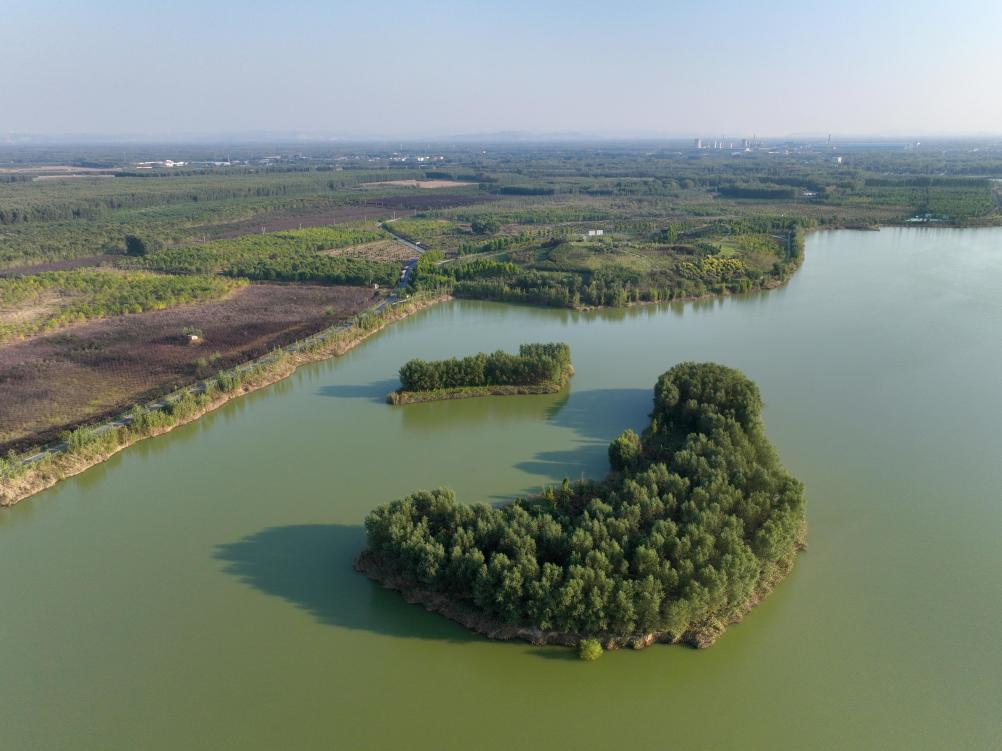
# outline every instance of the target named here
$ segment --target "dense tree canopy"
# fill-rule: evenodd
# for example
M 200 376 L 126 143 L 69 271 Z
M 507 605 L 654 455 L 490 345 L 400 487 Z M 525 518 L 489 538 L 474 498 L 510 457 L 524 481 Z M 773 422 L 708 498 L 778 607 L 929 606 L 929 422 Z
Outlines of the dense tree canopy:
M 735 616 L 789 569 L 804 523 L 803 486 L 785 471 L 764 434 L 759 415 L 761 403 L 757 387 L 738 371 L 715 364 L 683 363 L 663 374 L 656 384 L 651 422 L 641 437 L 628 430 L 609 447 L 613 470 L 605 481 L 570 484 L 498 507 L 461 504 L 449 489 L 420 492 L 376 509 L 366 520 L 370 554 L 395 575 L 473 607 L 500 623 L 526 625 L 583 636 L 667 635 L 674 638 Z
M 570 350 L 568 345 L 561 343 L 544 344 L 522 344 L 517 355 L 508 354 L 500 350 L 491 354 L 482 353 L 461 359 L 454 358 L 440 361 L 411 360 L 400 368 L 401 391 L 426 391 L 470 387 L 513 385 L 528 385 L 560 381 L 570 366 Z

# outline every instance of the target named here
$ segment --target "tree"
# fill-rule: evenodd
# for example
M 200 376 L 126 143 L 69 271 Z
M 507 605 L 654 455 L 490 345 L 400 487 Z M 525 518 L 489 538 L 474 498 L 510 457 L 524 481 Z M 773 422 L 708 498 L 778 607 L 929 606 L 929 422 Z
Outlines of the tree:
M 483 217 L 478 217 L 472 220 L 471 224 L 471 228 L 474 233 L 478 235 L 487 235 L 496 233 L 500 227 L 500 222 L 494 217 L 487 216 Z
M 133 234 L 129 234 L 125 236 L 126 251 L 128 255 L 133 256 L 141 257 L 158 250 L 162 249 L 162 243 L 155 239 L 147 238 L 145 239 Z
M 641 436 L 627 429 L 608 448 L 613 471 L 603 482 L 570 482 L 546 489 L 540 495 L 495 507 L 462 505 L 450 491 L 418 493 L 375 510 L 366 520 L 370 549 L 379 559 L 382 570 L 475 608 L 493 622 L 529 625 L 578 639 L 583 659 L 599 657 L 603 640 L 667 635 L 706 647 L 706 623 L 727 622 L 788 571 L 804 528 L 803 486 L 785 471 L 764 433 L 760 417 L 761 398 L 755 385 L 739 371 L 711 363 L 681 363 L 657 379 L 651 423 Z M 488 354 L 486 364 L 514 378 L 523 378 L 550 362 L 570 360 L 566 344 L 536 344 L 521 346 L 519 355 Z M 451 379 L 463 360 L 434 363 L 410 362 L 401 377 L 423 378 L 422 367 Z
M 627 429 L 610 445 L 608 451 L 610 463 L 613 469 L 618 471 L 631 470 L 636 466 L 640 458 L 641 443 L 639 435 L 631 429 Z

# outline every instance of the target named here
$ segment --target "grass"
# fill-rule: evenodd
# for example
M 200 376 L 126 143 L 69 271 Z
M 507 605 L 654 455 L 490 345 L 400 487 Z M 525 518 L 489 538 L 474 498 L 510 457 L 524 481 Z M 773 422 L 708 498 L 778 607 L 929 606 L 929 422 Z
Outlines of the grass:
M 29 276 L 0 280 L 0 342 L 53 330 L 78 322 L 104 317 L 162 309 L 220 298 L 238 287 L 245 285 L 247 281 L 206 275 L 172 276 L 143 272 L 126 272 L 82 269 L 73 271 L 47 272 Z
M 329 255 L 326 251 L 374 242 L 389 237 L 384 231 L 370 224 L 359 223 L 250 235 L 183 247 L 158 250 L 144 257 L 124 259 L 123 265 L 175 273 L 213 273 L 259 280 L 313 282 L 332 284 L 367 285 L 377 283 L 384 285 L 393 284 L 399 273 L 399 266 L 396 262 L 374 261 L 363 258 Z

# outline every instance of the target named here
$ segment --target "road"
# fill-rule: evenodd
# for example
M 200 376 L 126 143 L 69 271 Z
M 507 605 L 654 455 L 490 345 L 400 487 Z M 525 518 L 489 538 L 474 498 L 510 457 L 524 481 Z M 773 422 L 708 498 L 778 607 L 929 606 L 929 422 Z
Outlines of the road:
M 377 225 L 389 234 L 397 241 L 420 255 L 424 254 L 425 250 L 420 244 L 411 241 L 393 232 L 387 225 L 396 220 L 392 219 L 383 222 Z M 411 259 L 406 262 L 397 285 L 397 289 L 405 289 L 408 283 L 417 266 L 417 259 Z

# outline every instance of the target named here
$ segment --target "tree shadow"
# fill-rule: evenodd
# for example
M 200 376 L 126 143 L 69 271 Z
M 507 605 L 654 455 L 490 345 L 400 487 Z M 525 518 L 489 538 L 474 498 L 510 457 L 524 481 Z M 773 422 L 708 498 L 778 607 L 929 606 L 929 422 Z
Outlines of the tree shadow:
M 538 658 L 556 661 L 579 661 L 577 650 L 572 648 L 560 646 L 533 646 L 530 651 L 533 656 Z
M 581 391 L 573 391 L 568 399 L 561 403 L 552 405 L 548 419 L 558 425 L 572 429 L 584 439 L 601 441 L 607 444 L 628 427 L 638 431 L 647 425 L 652 408 L 653 388 L 640 389 L 620 388 L 616 389 L 593 389 Z
M 432 639 L 458 643 L 466 643 L 483 640 L 480 636 L 443 617 L 406 602 L 399 593 L 385 589 L 352 568 L 353 558 L 365 547 L 365 534 L 362 526 L 309 524 L 268 528 L 232 543 L 218 545 L 213 556 L 223 562 L 223 571 L 236 577 L 245 584 L 266 594 L 278 597 L 307 612 L 320 622 L 339 627 L 404 638 Z
M 608 446 L 625 428 L 632 428 L 638 432 L 647 424 L 651 408 L 652 392 L 647 389 L 595 389 L 572 392 L 568 399 L 552 405 L 547 415 L 548 420 L 559 426 L 571 429 L 580 439 L 577 447 L 567 450 L 538 452 L 531 460 L 518 463 L 516 467 L 526 472 L 547 477 L 554 481 L 588 479 L 602 479 L 608 470 L 607 459 Z
M 398 379 L 384 379 L 365 384 L 334 384 L 322 386 L 317 392 L 318 395 L 339 398 L 365 399 L 379 403 L 386 403 L 387 395 L 400 386 Z
M 515 464 L 518 469 L 532 474 L 543 476 L 555 482 L 561 482 L 566 478 L 572 481 L 584 479 L 599 479 L 606 473 L 602 468 L 607 458 L 607 442 L 589 441 L 574 449 L 559 451 L 545 451 L 536 453 L 532 459 Z
M 482 425 L 539 421 L 548 419 L 549 415 L 570 397 L 565 389 L 555 394 L 518 395 L 508 396 L 489 396 L 461 399 L 436 401 L 406 405 L 401 408 L 402 426 L 404 430 L 423 433 L 461 430 L 472 431 Z

